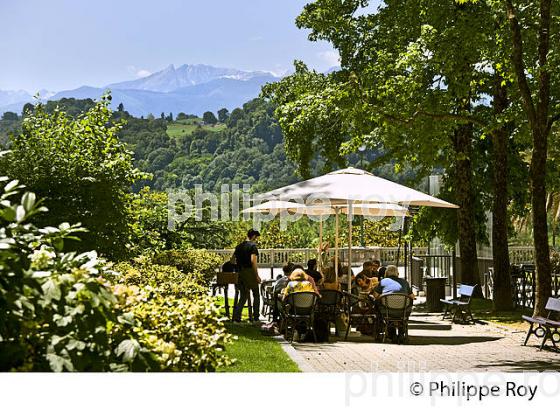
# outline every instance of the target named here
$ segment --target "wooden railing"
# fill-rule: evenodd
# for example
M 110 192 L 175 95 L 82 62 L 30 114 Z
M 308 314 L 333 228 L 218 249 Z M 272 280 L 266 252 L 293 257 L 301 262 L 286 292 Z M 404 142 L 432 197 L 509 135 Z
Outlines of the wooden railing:
M 281 267 L 288 262 L 299 264 L 306 264 L 308 260 L 318 256 L 317 249 L 311 248 L 288 248 L 284 249 L 259 249 L 259 259 L 258 266 L 262 268 L 266 268 L 270 267 L 277 268 Z M 388 247 L 384 248 L 378 247 L 369 247 L 367 248 L 355 247 L 352 251 L 353 266 L 360 266 L 365 260 L 380 259 L 384 265 L 393 264 L 404 264 L 404 251 L 402 247 L 399 252 L 398 247 Z M 220 256 L 224 262 L 232 256 L 234 251 L 233 249 L 223 249 L 219 250 L 208 250 Z M 348 259 L 348 248 L 341 248 L 339 251 L 339 259 L 343 265 Z M 427 248 L 414 248 L 415 255 L 425 255 L 427 252 Z M 335 251 L 331 248 L 328 255 L 334 257 Z M 398 255 L 399 261 L 396 260 Z

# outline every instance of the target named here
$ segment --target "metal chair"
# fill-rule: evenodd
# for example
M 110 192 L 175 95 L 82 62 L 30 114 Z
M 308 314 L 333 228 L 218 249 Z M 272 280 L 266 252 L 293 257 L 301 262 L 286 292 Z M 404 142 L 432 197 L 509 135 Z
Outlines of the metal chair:
M 329 324 L 332 323 L 336 325 L 337 320 L 343 312 L 343 295 L 341 291 L 336 290 L 323 289 L 321 292 L 321 298 L 318 299 L 316 310 L 316 316 L 324 320 Z M 337 328 L 335 334 L 338 335 L 338 330 Z
M 345 336 L 345 340 L 347 340 L 350 329 L 353 325 L 364 334 L 363 330 L 373 335 L 375 339 L 377 339 L 379 327 L 378 319 L 379 320 L 374 299 L 370 296 L 360 297 L 347 292 L 342 292 L 345 298 L 344 310 L 348 318 L 348 323 Z
M 408 321 L 412 308 L 413 301 L 407 294 L 401 293 L 388 293 L 382 295 L 379 299 L 379 309 L 383 323 L 383 337 L 382 341 L 385 342 L 390 328 L 394 328 L 397 333 L 398 330 L 398 342 L 406 342 L 408 339 Z
M 262 316 L 266 317 L 270 320 L 273 314 L 274 306 L 273 293 L 273 289 L 275 281 L 276 280 L 272 279 L 263 281 L 260 285 L 260 292 L 262 304 L 261 311 Z
M 283 327 L 285 331 L 286 338 L 292 343 L 296 327 L 305 325 L 306 331 L 312 330 L 313 340 L 316 341 L 316 334 L 313 326 L 314 320 L 314 312 L 317 300 L 317 294 L 313 292 L 295 292 L 289 294 L 284 302 L 283 311 L 283 315 L 285 323 Z

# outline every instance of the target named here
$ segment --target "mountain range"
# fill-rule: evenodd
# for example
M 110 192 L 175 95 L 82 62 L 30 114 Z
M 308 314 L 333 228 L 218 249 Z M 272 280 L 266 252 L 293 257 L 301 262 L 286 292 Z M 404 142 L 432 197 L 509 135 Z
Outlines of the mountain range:
M 162 70 L 138 79 L 110 84 L 104 87 L 95 87 L 83 86 L 76 89 L 52 93 L 42 91 L 41 98 L 56 100 L 63 98 L 97 99 L 107 90 L 111 90 L 113 108 L 122 103 L 127 111 L 136 116 L 144 116 L 151 113 L 157 116 L 162 112 L 176 114 L 180 112 L 199 115 L 206 111 L 215 112 L 224 107 L 231 110 L 258 96 L 263 85 L 281 79 L 271 73 L 262 71 L 245 71 L 229 68 L 223 68 L 200 64 L 194 65 L 185 64 L 177 68 L 171 65 Z M 33 97 L 24 91 L 0 91 L 0 113 L 8 111 L 21 112 L 24 103 L 33 101 Z

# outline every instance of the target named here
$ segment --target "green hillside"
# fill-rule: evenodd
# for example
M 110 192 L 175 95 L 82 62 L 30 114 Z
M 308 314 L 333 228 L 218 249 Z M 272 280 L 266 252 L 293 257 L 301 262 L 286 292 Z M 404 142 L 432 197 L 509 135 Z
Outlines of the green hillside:
M 184 136 L 191 135 L 195 130 L 200 129 L 211 132 L 218 132 L 222 131 L 226 128 L 225 124 L 208 125 L 203 123 L 202 119 L 197 117 L 198 118 L 191 118 L 179 120 L 174 121 L 167 124 L 167 134 L 172 138 L 179 138 Z

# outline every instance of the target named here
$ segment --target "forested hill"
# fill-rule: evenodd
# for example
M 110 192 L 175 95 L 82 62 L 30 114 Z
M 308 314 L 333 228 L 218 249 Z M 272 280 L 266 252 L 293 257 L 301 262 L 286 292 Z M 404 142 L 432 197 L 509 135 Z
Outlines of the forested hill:
M 220 122 L 212 114 L 204 121 L 193 116 L 179 115 L 175 120 L 168 116 L 156 119 L 139 119 L 123 114 L 126 118 L 127 124 L 121 133 L 122 140 L 128 143 L 134 152 L 137 166 L 142 170 L 153 174 L 153 179 L 143 183 L 159 190 L 170 188 L 193 188 L 197 184 L 202 184 L 205 191 L 219 192 L 222 184 L 251 184 L 252 189 L 260 191 L 296 181 L 295 166 L 286 158 L 280 129 L 272 115 L 273 108 L 261 99 L 255 99 L 228 114 L 223 110 L 219 116 Z
M 120 138 L 128 144 L 134 153 L 136 167 L 153 175 L 151 180 L 144 181 L 134 187 L 135 191 L 146 185 L 158 190 L 173 188 L 192 188 L 201 183 L 205 191 L 220 192 L 221 184 L 249 184 L 252 192 L 262 192 L 298 181 L 295 164 L 286 157 L 281 129 L 273 116 L 274 109 L 270 103 L 258 98 L 245 103 L 242 108 L 236 108 L 230 113 L 224 109 L 215 114 L 206 111 L 204 118 L 180 113 L 176 116 L 162 113 L 160 117 L 137 118 L 130 115 L 122 104 L 113 115 L 117 120 L 124 119 L 126 124 L 120 133 Z M 47 102 L 45 108 L 48 113 L 58 109 L 74 117 L 94 106 L 94 101 L 90 99 L 81 100 L 70 98 Z M 0 146 L 7 146 L 7 132 L 18 132 L 22 120 L 21 116 L 14 113 L 5 113 L 0 121 Z M 404 180 L 411 177 L 410 171 L 395 176 L 392 163 L 377 166 L 372 172 L 393 180 Z M 322 158 L 313 158 L 312 167 L 316 176 L 328 170 Z M 350 165 L 361 166 L 362 158 L 354 154 L 347 158 Z M 370 151 L 365 153 L 364 163 L 372 161 L 380 154 Z M 25 109 L 33 109 L 30 103 Z
M 205 191 L 220 191 L 221 184 L 250 184 L 252 191 L 263 191 L 297 181 L 295 166 L 286 158 L 281 130 L 273 116 L 273 107 L 261 99 L 254 99 L 229 113 L 225 108 L 216 113 L 206 112 L 203 118 L 182 113 L 175 115 L 162 113 L 160 117 L 137 118 L 130 115 L 122 104 L 114 114 L 115 119 L 124 119 L 126 124 L 118 136 L 130 146 L 134 154 L 136 165 L 140 169 L 153 175 L 152 179 L 134 187 L 136 191 L 144 184 L 158 190 L 173 188 L 193 188 L 197 184 L 202 184 Z M 90 99 L 81 100 L 69 98 L 46 102 L 45 110 L 49 112 L 59 109 L 74 117 L 94 106 L 94 101 Z M 6 145 L 8 132 L 18 132 L 23 117 L 14 113 L 5 113 L 0 121 L 0 145 Z M 30 104 L 25 109 L 33 109 Z

